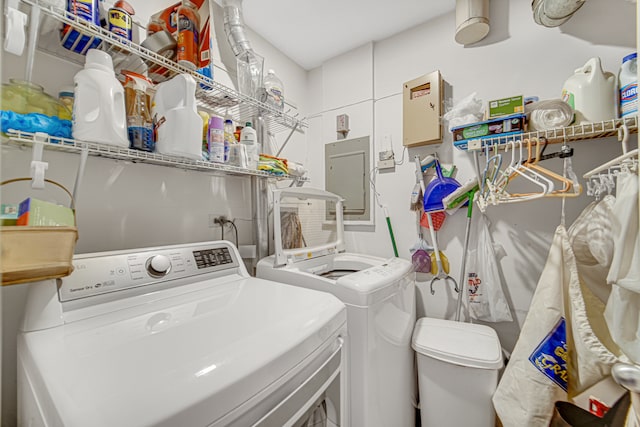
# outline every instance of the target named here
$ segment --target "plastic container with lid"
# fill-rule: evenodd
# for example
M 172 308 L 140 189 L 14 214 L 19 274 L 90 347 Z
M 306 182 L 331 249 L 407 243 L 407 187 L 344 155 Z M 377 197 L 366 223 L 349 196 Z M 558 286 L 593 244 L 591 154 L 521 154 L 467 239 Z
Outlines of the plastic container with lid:
M 115 76 L 111 57 L 104 51 L 93 49 L 87 51 L 85 67 L 74 76 L 73 137 L 77 139 L 125 147 L 129 146 L 127 134 L 124 88 Z
M 413 332 L 412 347 L 417 352 L 419 389 L 421 406 L 421 418 L 423 426 L 438 426 L 453 425 L 457 426 L 472 425 L 476 427 L 493 427 L 495 423 L 495 414 L 491 400 L 498 383 L 498 372 L 503 366 L 501 347 L 496 331 L 485 325 L 472 324 L 432 318 L 422 318 L 417 321 Z M 464 402 L 465 411 L 460 411 L 460 402 Z
M 190 0 L 183 0 L 177 11 L 178 18 L 177 25 L 177 60 L 178 64 L 195 71 L 199 66 L 200 25 L 198 9 Z
M 574 109 L 576 124 L 604 121 L 618 118 L 618 102 L 616 77 L 613 73 L 604 71 L 602 67 L 600 58 L 595 57 L 588 60 L 583 67 L 578 68 L 565 82 L 562 91 L 562 99 Z
M 618 78 L 619 86 L 619 105 L 620 117 L 625 117 L 637 115 L 637 107 L 638 103 L 637 96 L 637 53 L 633 52 L 623 58 L 622 64 L 620 69 Z
M 278 78 L 273 69 L 270 69 L 264 78 L 263 82 L 264 90 L 264 98 L 262 101 L 269 105 L 278 111 L 283 111 L 284 107 L 284 89 L 282 81 Z

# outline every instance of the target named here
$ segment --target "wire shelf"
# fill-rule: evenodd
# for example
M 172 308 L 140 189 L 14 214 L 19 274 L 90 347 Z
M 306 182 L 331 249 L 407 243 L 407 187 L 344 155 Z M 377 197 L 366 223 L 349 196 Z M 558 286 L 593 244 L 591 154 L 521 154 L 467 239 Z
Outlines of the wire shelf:
M 497 136 L 492 138 L 469 140 L 466 147 L 461 148 L 466 151 L 476 151 L 481 150 L 487 147 L 496 146 L 500 147 L 506 146 L 508 142 L 529 139 L 546 139 L 548 143 L 553 144 L 599 138 L 613 136 L 617 135 L 621 126 L 626 125 L 630 133 L 638 133 L 638 120 L 637 116 L 632 116 L 619 119 L 614 119 L 600 122 L 588 123 L 541 131 L 526 132 L 521 134 L 516 134 L 505 136 Z
M 257 116 L 263 116 L 270 132 L 275 133 L 290 129 L 304 130 L 308 125 L 304 119 L 275 110 L 270 106 L 251 97 L 239 93 L 209 78 L 182 66 L 167 58 L 78 17 L 66 11 L 48 4 L 42 0 L 20 0 L 31 7 L 37 6 L 45 16 L 51 18 L 58 23 L 67 24 L 91 38 L 86 44 L 87 48 L 92 45 L 94 39 L 101 40 L 99 47 L 112 55 L 115 70 L 126 69 L 139 72 L 145 70 L 148 64 L 155 64 L 167 69 L 170 76 L 181 73 L 190 74 L 198 84 L 196 96 L 200 106 L 222 116 L 228 112 L 239 123 L 250 121 Z M 61 46 L 59 28 L 49 22 L 42 26 L 45 30 L 38 38 L 38 48 L 51 54 L 79 64 L 84 64 L 84 55 L 70 51 Z
M 178 168 L 224 175 L 255 176 L 259 178 L 283 180 L 292 179 L 297 182 L 308 182 L 308 177 L 296 177 L 289 175 L 276 175 L 263 171 L 247 169 L 229 165 L 210 162 L 202 160 L 194 160 L 156 153 L 152 153 L 110 145 L 51 136 L 40 133 L 32 133 L 13 130 L 9 130 L 8 134 L 2 138 L 2 143 L 21 146 L 31 146 L 35 143 L 42 143 L 46 149 L 74 153 L 80 153 L 86 150 L 89 155 L 119 160 Z

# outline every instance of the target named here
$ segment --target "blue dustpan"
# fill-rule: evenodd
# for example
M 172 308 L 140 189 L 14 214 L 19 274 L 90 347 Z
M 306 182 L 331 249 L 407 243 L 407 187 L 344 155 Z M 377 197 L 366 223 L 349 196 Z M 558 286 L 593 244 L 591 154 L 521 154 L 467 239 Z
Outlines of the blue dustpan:
M 426 212 L 430 212 L 441 211 L 445 209 L 442 201 L 447 196 L 457 190 L 461 185 L 455 179 L 443 176 L 440 164 L 437 160 L 435 165 L 437 176 L 430 182 L 425 191 L 423 202 L 424 210 Z

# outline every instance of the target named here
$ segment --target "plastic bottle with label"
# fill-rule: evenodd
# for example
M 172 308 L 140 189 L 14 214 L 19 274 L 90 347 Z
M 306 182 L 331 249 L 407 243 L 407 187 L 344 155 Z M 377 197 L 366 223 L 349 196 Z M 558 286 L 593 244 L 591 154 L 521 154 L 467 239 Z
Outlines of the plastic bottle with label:
M 265 92 L 265 99 L 262 101 L 279 111 L 283 111 L 284 107 L 284 89 L 282 81 L 278 78 L 274 71 L 275 70 L 270 69 L 265 77 L 264 76 L 263 84 Z
M 236 140 L 234 134 L 234 130 L 233 121 L 230 119 L 226 119 L 224 123 L 224 138 L 225 162 L 231 164 L 235 165 L 235 159 L 231 155 L 231 149 L 234 144 L 236 144 Z
M 195 5 L 188 0 L 183 0 L 177 11 L 178 18 L 177 25 L 177 60 L 178 64 L 195 71 L 199 66 L 199 50 L 200 40 L 199 35 L 200 27 L 199 14 Z
M 256 170 L 258 167 L 259 153 L 257 139 L 257 135 L 256 131 L 252 126 L 251 122 L 246 122 L 245 127 L 241 130 L 240 143 L 245 146 L 245 149 L 247 157 L 247 168 L 249 169 Z
M 76 139 L 120 146 L 128 148 L 129 144 L 127 132 L 124 90 L 123 86 L 116 78 L 114 73 L 112 59 L 105 51 L 90 49 L 87 53 L 85 67 L 74 76 L 73 128 L 72 135 Z
M 155 143 L 153 135 L 153 120 L 151 114 L 151 98 L 150 91 L 153 87 L 152 82 L 142 75 L 124 69 L 122 72 L 126 79 L 124 84 L 128 133 L 130 148 L 150 152 L 155 151 Z
M 212 115 L 209 120 L 208 133 L 209 157 L 210 161 L 218 163 L 225 163 L 229 154 L 225 154 L 225 148 L 227 145 L 224 138 L 224 120 L 220 117 Z M 228 147 L 226 151 L 228 152 Z
M 624 57 L 620 68 L 618 81 L 619 83 L 619 105 L 620 117 L 625 117 L 637 115 L 638 108 L 637 87 L 637 53 L 635 52 Z

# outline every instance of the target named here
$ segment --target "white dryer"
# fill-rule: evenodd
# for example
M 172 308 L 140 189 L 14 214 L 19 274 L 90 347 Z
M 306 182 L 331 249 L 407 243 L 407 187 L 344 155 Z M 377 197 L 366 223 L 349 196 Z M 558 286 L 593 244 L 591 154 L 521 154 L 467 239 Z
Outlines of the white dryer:
M 31 283 L 22 331 L 18 337 L 19 424 L 25 426 L 103 427 L 150 426 L 263 426 L 267 427 L 302 426 L 321 420 L 326 426 L 346 425 L 344 396 L 346 356 L 343 343 L 346 332 L 346 309 L 338 299 L 328 294 L 289 286 L 249 276 L 235 247 L 228 242 L 221 241 L 81 255 L 74 257 L 74 271 L 68 278 Z
M 398 258 L 386 259 L 360 254 L 344 253 L 342 210 L 342 199 L 335 194 L 312 188 L 288 188 L 274 191 L 273 201 L 275 254 L 259 261 L 257 268 L 258 277 L 333 294 L 347 305 L 349 344 L 349 405 L 351 425 L 355 427 L 413 427 L 415 423 L 416 378 L 411 338 L 416 319 L 415 308 L 415 274 L 411 262 Z

